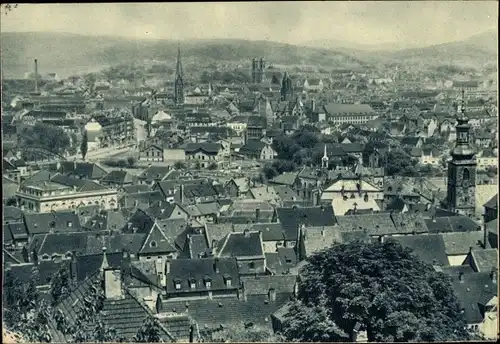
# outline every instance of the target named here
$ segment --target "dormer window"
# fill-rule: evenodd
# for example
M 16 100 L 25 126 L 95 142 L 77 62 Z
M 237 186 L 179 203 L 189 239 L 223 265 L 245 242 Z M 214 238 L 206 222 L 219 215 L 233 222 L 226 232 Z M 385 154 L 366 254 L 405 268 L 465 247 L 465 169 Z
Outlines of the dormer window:
M 72 253 L 71 252 L 67 252 L 65 256 L 66 259 L 71 259 L 72 257 Z
M 41 256 L 42 260 L 49 260 L 50 258 L 48 254 L 45 254 Z
M 174 285 L 176 290 L 180 290 L 181 288 L 181 283 L 180 279 L 175 279 L 174 281 Z
M 204 281 L 206 288 L 211 288 L 211 278 L 208 276 L 206 276 L 204 280 Z
M 157 242 L 153 240 L 153 241 L 150 242 L 150 247 L 154 248 L 157 247 Z
M 196 289 L 196 281 L 195 279 L 191 279 L 189 280 L 190 288 L 192 289 Z
M 226 275 L 225 277 L 224 275 L 224 280 L 227 287 L 231 287 L 232 285 L 232 280 L 231 276 Z

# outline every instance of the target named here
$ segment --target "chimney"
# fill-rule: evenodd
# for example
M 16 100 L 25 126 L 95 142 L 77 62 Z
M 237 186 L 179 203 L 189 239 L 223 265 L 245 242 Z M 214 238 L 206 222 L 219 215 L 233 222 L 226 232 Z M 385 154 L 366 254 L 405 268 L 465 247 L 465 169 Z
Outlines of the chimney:
M 37 59 L 34 59 L 34 65 L 35 81 L 35 93 L 38 93 L 38 63 Z
M 182 205 L 184 202 L 184 186 L 182 183 L 180 186 L 180 204 Z
M 106 299 L 120 299 L 123 297 L 122 286 L 122 278 L 120 270 L 108 267 L 103 269 L 104 277 L 104 287 L 105 295 Z
M 256 208 L 255 211 L 255 222 L 258 223 L 260 219 L 260 208 Z
M 245 229 L 243 233 L 244 235 L 244 237 L 248 238 L 250 237 L 250 233 L 249 229 Z
M 459 278 L 458 276 L 460 283 L 463 283 L 464 282 L 463 277 L 464 273 L 463 272 L 459 272 Z
M 215 258 L 217 259 L 214 259 L 213 264 L 213 268 L 215 273 L 220 273 L 219 264 L 219 259 Z
M 166 260 L 165 264 L 165 268 L 166 274 L 169 274 L 170 272 L 170 261 L 168 260 Z
M 497 284 L 497 268 L 493 268 L 491 271 L 490 278 L 491 276 L 492 283 Z

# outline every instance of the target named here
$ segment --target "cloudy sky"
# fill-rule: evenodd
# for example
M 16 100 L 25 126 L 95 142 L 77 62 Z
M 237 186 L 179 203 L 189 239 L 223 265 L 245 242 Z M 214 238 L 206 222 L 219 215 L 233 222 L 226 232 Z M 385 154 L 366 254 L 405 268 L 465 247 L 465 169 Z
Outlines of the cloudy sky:
M 307 41 L 329 39 L 364 44 L 398 43 L 408 45 L 428 45 L 463 39 L 488 30 L 496 29 L 498 12 L 496 1 L 460 1 L 364 2 L 294 2 L 214 3 L 88 4 L 21 4 L 6 16 L 1 17 L 1 31 L 41 31 L 74 33 L 88 35 L 104 35 L 159 39 L 222 38 L 239 38 L 255 40 L 270 40 L 296 44 Z

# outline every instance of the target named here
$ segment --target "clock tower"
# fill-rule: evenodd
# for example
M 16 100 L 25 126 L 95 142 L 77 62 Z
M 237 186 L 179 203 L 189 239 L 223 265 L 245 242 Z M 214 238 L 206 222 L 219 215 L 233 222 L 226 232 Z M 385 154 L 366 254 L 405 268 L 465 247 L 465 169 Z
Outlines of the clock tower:
M 456 131 L 457 135 L 456 144 L 451 153 L 452 160 L 448 164 L 447 206 L 449 210 L 454 212 L 472 217 L 475 213 L 475 196 L 476 174 L 476 165 L 475 152 L 470 143 L 470 127 L 468 123 L 468 119 L 465 113 L 464 92 L 462 89 L 462 105 L 457 120 Z

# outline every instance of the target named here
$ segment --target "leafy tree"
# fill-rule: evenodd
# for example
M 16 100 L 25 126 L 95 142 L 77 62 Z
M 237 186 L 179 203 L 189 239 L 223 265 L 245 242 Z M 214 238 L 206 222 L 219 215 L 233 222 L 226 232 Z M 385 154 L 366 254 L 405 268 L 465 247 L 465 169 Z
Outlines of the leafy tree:
M 281 341 L 279 336 L 277 336 L 268 329 L 253 325 L 246 325 L 242 323 L 228 326 L 225 326 L 221 329 L 216 330 L 211 332 L 204 336 L 210 342 L 276 342 Z
M 174 168 L 177 170 L 181 170 L 186 168 L 186 164 L 185 163 L 181 161 L 178 161 L 174 163 Z
M 343 165 L 346 166 L 355 166 L 359 161 L 357 158 L 351 155 L 348 155 L 344 157 L 343 156 L 341 160 Z
M 129 156 L 127 159 L 128 166 L 130 167 L 134 167 L 136 164 L 136 158 L 132 156 Z
M 216 163 L 214 162 L 213 162 L 209 164 L 208 169 L 211 170 L 216 170 L 218 167 Z
M 51 280 L 50 288 L 50 292 L 53 300 L 53 304 L 55 304 L 69 293 L 70 287 L 70 283 L 69 272 L 67 268 L 63 267 L 57 271 L 54 275 Z
M 157 320 L 151 316 L 148 316 L 143 322 L 141 327 L 134 338 L 135 341 L 140 342 L 160 342 L 161 338 L 161 330 Z
M 399 149 L 395 149 L 387 152 L 382 158 L 382 162 L 385 167 L 385 171 L 388 176 L 393 176 L 397 175 L 404 176 L 418 176 L 418 172 L 416 168 L 417 161 L 409 157 L 406 153 Z
M 40 147 L 60 154 L 65 152 L 70 145 L 70 139 L 68 134 L 62 129 L 56 126 L 39 122 L 38 122 L 32 127 L 26 128 L 22 136 L 23 145 L 30 147 Z
M 88 151 L 88 134 L 86 130 L 84 130 L 81 143 L 80 149 L 82 156 L 82 157 L 84 161 Z
M 433 267 L 419 260 L 407 249 L 392 241 L 372 243 L 355 242 L 348 244 L 337 244 L 310 257 L 301 271 L 299 278 L 298 305 L 292 305 L 285 319 L 283 333 L 287 340 L 314 341 L 340 341 L 346 334 L 350 334 L 358 323 L 366 328 L 369 341 L 424 341 L 467 340 L 470 336 L 465 327 L 465 322 L 461 313 L 459 303 L 453 292 L 450 279 L 447 275 L 435 271 Z M 316 326 L 318 322 L 323 322 L 324 326 Z

